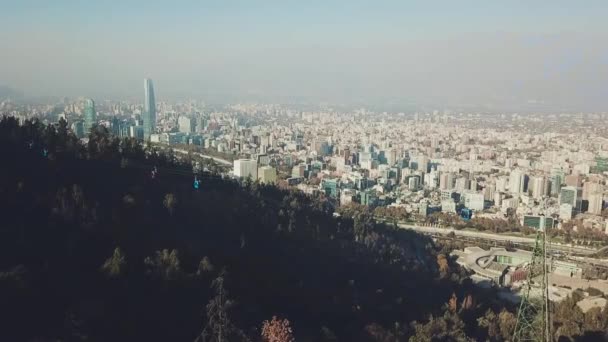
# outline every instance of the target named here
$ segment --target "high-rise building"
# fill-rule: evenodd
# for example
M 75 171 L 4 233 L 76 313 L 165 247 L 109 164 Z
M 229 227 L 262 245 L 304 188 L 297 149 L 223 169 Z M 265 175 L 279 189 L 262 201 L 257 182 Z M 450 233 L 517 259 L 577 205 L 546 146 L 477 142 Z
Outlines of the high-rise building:
M 258 169 L 256 160 L 248 159 L 239 159 L 234 161 L 234 176 L 241 178 L 251 178 L 252 180 L 256 180 L 258 175 L 257 174 Z
M 418 170 L 420 170 L 425 173 L 428 172 L 429 164 L 429 159 L 425 156 L 423 155 L 418 158 Z
M 546 195 L 545 182 L 545 178 L 542 176 L 535 176 L 531 178 L 531 187 L 532 197 L 537 200 L 539 200 L 544 196 Z
M 585 182 L 583 185 L 582 195 L 582 199 L 585 200 L 589 200 L 589 196 L 594 193 L 599 192 L 603 192 L 603 185 L 598 183 L 592 182 Z
M 511 193 L 515 194 L 519 194 L 524 192 L 525 190 L 525 174 L 518 170 L 515 170 L 511 172 L 509 179 L 509 188 Z
M 156 128 L 156 107 L 154 91 L 153 84 L 151 79 L 144 79 L 144 99 L 143 122 L 144 140 L 146 141 L 150 139 L 150 135 L 155 132 Z
M 95 105 L 94 101 L 91 99 L 86 99 L 85 101 L 84 112 L 84 136 L 88 136 L 92 127 L 97 123 Z
M 83 138 L 85 135 L 83 122 L 81 121 L 77 121 L 73 123 L 72 122 L 71 128 L 75 135 L 79 138 Z
M 553 168 L 551 171 L 551 194 L 552 196 L 556 196 L 560 193 L 561 189 L 561 185 L 563 184 L 565 176 L 564 171 L 560 168 Z
M 450 190 L 454 189 L 454 185 L 455 177 L 453 173 L 449 172 L 442 172 L 439 179 L 440 187 L 441 190 Z
M 603 197 L 602 193 L 598 192 L 595 192 L 588 195 L 588 213 L 596 215 L 600 215 L 603 208 Z

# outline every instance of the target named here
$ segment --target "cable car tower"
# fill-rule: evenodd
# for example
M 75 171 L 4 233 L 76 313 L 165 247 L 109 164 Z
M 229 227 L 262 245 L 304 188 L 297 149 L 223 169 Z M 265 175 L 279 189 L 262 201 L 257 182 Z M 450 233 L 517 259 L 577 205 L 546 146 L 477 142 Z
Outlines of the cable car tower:
M 537 232 L 531 260 L 528 266 L 528 273 L 527 278 L 521 290 L 521 301 L 517 317 L 513 338 L 513 342 L 533 341 L 536 342 L 548 342 L 553 341 L 551 334 L 551 325 L 549 307 L 548 284 L 548 269 L 550 265 L 547 261 L 549 242 L 547 237 L 546 216 L 541 216 L 540 226 Z

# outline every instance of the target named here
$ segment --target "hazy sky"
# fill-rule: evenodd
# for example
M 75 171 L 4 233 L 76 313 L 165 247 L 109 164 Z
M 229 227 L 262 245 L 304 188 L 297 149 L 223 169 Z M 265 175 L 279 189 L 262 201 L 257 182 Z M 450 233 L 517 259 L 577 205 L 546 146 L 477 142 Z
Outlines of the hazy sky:
M 536 1 L 438 1 L 276 0 L 219 1 L 89 0 L 0 0 L 0 83 L 22 90 L 29 95 L 87 96 L 95 98 L 143 96 L 143 77 L 154 79 L 158 99 L 180 96 L 204 97 L 213 94 L 256 97 L 298 96 L 333 101 L 365 100 L 381 102 L 387 99 L 431 103 L 522 103 L 533 101 L 572 106 L 591 106 L 608 111 L 608 0 L 564 1 L 560 0 Z

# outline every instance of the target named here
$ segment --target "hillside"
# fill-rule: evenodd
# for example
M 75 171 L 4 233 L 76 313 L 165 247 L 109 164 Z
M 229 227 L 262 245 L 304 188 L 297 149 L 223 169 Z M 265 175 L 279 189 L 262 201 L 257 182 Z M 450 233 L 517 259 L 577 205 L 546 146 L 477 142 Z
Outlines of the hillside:
M 497 313 L 501 306 L 487 293 L 475 291 L 457 266 L 440 252 L 440 247 L 424 236 L 375 223 L 370 213 L 364 212 L 334 219 L 331 208 L 322 198 L 311 198 L 301 193 L 253 183 L 241 183 L 201 174 L 201 189 L 193 189 L 188 167 L 133 141 L 113 139 L 102 127 L 94 130 L 86 147 L 68 132 L 65 124 L 47 128 L 34 121 L 20 126 L 11 118 L 0 121 L 0 150 L 5 161 L 0 169 L 0 298 L 0 320 L 4 322 L 0 341 L 194 341 L 203 331 L 210 332 L 205 341 L 219 341 L 213 328 L 222 325 L 229 334 L 223 341 L 259 340 L 262 322 L 276 316 L 290 320 L 297 341 L 385 341 L 424 340 L 432 335 L 442 340 L 463 340 L 467 336 L 485 339 L 491 331 L 476 320 L 492 307 Z M 497 341 L 508 335 L 513 313 L 501 312 L 503 332 L 494 332 Z M 426 322 L 431 314 L 438 317 L 424 325 L 412 321 Z M 230 320 L 217 321 L 225 313 Z M 160 171 L 152 178 L 154 166 Z

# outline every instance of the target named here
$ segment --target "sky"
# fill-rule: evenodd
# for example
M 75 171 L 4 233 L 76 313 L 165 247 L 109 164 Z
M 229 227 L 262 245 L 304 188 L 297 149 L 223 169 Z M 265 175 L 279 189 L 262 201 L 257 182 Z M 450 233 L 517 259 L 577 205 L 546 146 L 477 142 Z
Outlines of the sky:
M 0 0 L 0 84 L 18 89 L 31 96 L 83 96 L 95 98 L 125 98 L 143 96 L 143 77 L 153 78 L 158 100 L 187 97 L 278 100 L 298 98 L 339 103 L 400 101 L 405 103 L 444 104 L 514 104 L 537 103 L 583 109 L 608 110 L 608 2 L 589 0 L 579 2 L 558 0 L 518 1 L 436 1 L 280 0 L 219 1 L 59 0 Z

